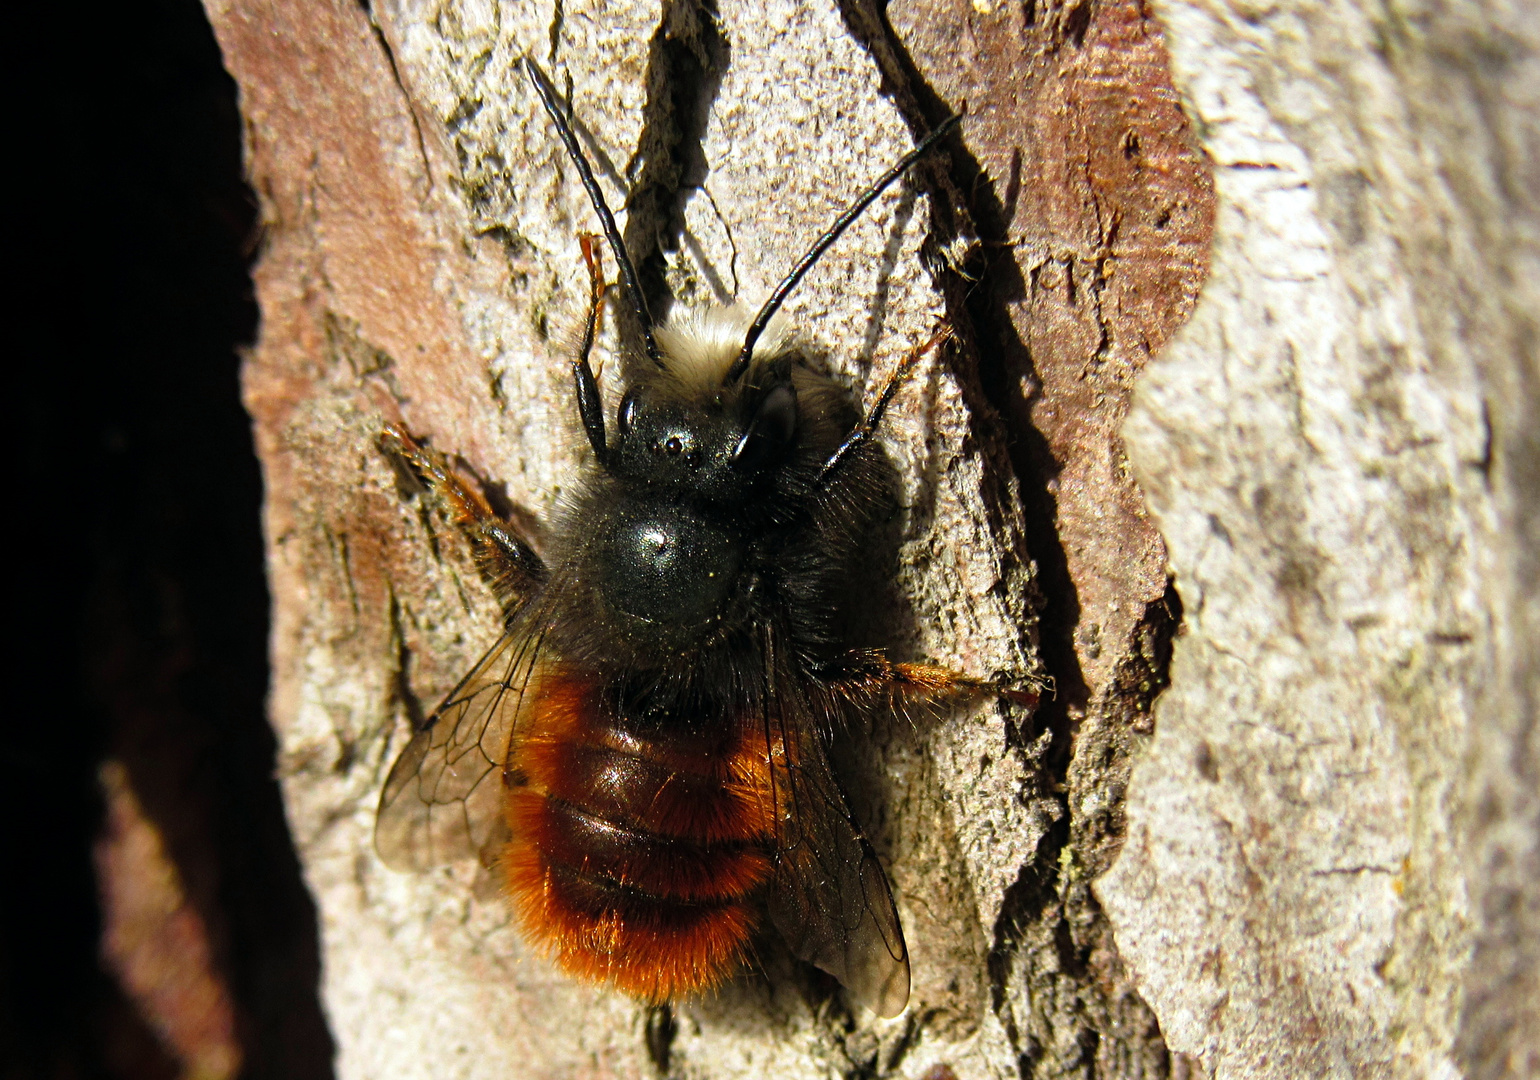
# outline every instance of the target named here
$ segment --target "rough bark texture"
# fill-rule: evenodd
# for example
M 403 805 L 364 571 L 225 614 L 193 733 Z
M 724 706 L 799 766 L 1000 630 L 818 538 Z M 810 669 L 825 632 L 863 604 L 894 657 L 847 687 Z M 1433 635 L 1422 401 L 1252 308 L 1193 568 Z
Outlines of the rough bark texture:
M 1119 435 L 1136 375 L 1188 315 L 1205 275 L 1215 205 L 1207 160 L 1195 147 L 1172 87 L 1161 32 L 1141 4 L 1109 2 L 1036 8 L 974 3 L 890 5 L 887 24 L 865 22 L 894 81 L 925 103 L 967 103 L 969 160 L 959 163 L 953 178 L 986 252 L 976 268 L 981 281 L 959 301 L 975 330 L 985 385 L 1008 425 L 1044 600 L 1042 649 L 1058 693 L 1041 710 L 1039 723 L 1056 737 L 1044 764 L 1064 797 L 1060 819 L 1008 894 L 996 922 L 991 969 L 998 1009 L 1024 1073 L 1036 1075 L 1163 1076 L 1167 1057 L 1154 1018 L 1126 979 L 1090 883 L 1108 867 L 1123 837 L 1123 794 L 1133 753 L 1149 730 L 1148 707 L 1164 683 L 1179 605 L 1168 589 L 1166 550 L 1129 470 Z
M 1220 205 L 1211 278 L 1194 318 L 1142 380 L 1124 435 L 1169 549 L 1186 617 L 1150 750 L 1130 782 L 1127 847 L 1098 887 L 1121 947 L 1173 1050 L 1195 1055 L 1218 1076 L 1523 1076 L 1540 1069 L 1536 941 L 1540 941 L 1540 758 L 1536 741 L 1537 360 L 1540 59 L 1534 6 L 1302 4 L 1286 11 L 1244 4 L 1164 4 L 1177 74 L 1216 168 Z
M 1165 10 L 1188 112 L 1178 106 L 1160 29 L 1138 3 L 639 4 L 208 2 L 241 101 L 268 232 L 256 279 L 264 324 L 245 376 L 268 486 L 274 698 L 290 818 L 322 917 L 326 998 L 344 1076 L 1285 1076 L 1499 1070 L 1522 1062 L 1524 979 L 1534 979 L 1534 714 L 1525 628 L 1535 628 L 1532 466 L 1534 139 L 1515 94 L 1534 100 L 1534 62 L 1518 26 L 1474 10 L 1463 28 L 1321 6 L 1308 17 L 1173 5 Z M 913 954 L 915 996 L 904 1018 L 875 1022 L 767 941 L 759 970 L 665 1022 L 621 997 L 571 983 L 520 944 L 499 901 L 476 899 L 471 865 L 413 878 L 384 870 L 369 845 L 375 800 L 402 737 L 497 634 L 497 609 L 452 530 L 401 491 L 374 438 L 389 418 L 431 438 L 538 534 L 585 455 L 564 373 L 587 292 L 575 235 L 594 226 L 579 185 L 514 62 L 528 52 L 572 83 L 574 105 L 612 197 L 655 303 L 759 299 L 853 193 L 953 109 L 969 109 L 961 146 L 879 201 L 796 292 L 787 313 L 836 374 L 863 396 L 942 313 L 964 339 L 953 355 L 927 365 L 891 410 L 884 440 L 902 482 L 892 599 L 877 615 L 899 650 L 983 674 L 1050 674 L 1058 691 L 1032 719 L 994 706 L 916 732 L 881 728 L 840 750 L 856 806 L 890 869 Z M 1217 193 L 1188 117 L 1219 167 L 1215 281 L 1175 343 L 1208 271 Z

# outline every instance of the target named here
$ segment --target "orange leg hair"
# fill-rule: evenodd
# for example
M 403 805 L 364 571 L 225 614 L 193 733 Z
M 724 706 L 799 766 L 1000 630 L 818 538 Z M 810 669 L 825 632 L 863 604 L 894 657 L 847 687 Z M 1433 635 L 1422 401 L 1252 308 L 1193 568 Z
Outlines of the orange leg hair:
M 816 482 L 821 486 L 827 484 L 833 474 L 863 446 L 872 439 L 888 406 L 900 387 L 924 356 L 953 338 L 953 332 L 949 324 L 943 323 L 927 340 L 909 351 L 889 377 L 872 408 L 824 465 Z
M 383 429 L 378 442 L 385 452 L 400 461 L 445 505 L 453 522 L 462 529 L 472 545 L 477 567 L 494 590 L 509 617 L 521 607 L 545 578 L 545 566 L 531 546 L 515 528 L 497 516 L 483 495 L 465 484 L 448 465 L 443 456 L 417 442 L 403 427 L 391 423 Z M 590 302 L 579 359 L 573 363 L 585 371 L 587 385 L 594 383 L 588 360 L 598 332 L 606 289 L 597 237 L 586 233 L 578 237 L 590 279 Z M 586 385 L 580 375 L 580 394 Z
M 466 484 L 452 470 L 442 455 L 420 444 L 400 426 L 387 424 L 379 438 L 381 449 L 402 463 L 444 504 L 452 521 L 459 527 L 470 542 L 476 565 L 502 604 L 506 616 L 511 616 L 530 598 L 546 576 L 545 566 L 526 539 L 512 526 L 497 516 L 483 495 Z
M 587 364 L 600 327 L 603 305 L 607 287 L 602 271 L 601 251 L 598 246 L 600 238 L 594 234 L 584 233 L 578 235 L 582 254 L 590 276 L 590 304 L 578 361 Z
M 934 665 L 893 662 L 879 649 L 853 651 L 819 683 L 837 704 L 864 711 L 876 708 L 886 708 L 908 716 L 912 710 L 938 711 L 961 706 L 992 697 L 998 697 L 1028 708 L 1034 707 L 1041 698 L 1037 691 L 1006 686 L 996 682 L 972 677 Z

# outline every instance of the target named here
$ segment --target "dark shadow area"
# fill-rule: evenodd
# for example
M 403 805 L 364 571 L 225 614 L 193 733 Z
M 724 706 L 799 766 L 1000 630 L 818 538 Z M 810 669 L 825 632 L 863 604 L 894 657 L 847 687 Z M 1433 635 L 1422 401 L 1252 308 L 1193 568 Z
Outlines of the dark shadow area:
M 672 304 L 665 276 L 669 253 L 677 252 L 685 236 L 683 205 L 690 192 L 704 184 L 709 170 L 702 144 L 711 108 L 731 57 L 728 42 L 717 26 L 716 0 L 665 0 L 659 26 L 650 44 L 646 83 L 648 95 L 636 154 L 624 169 L 630 186 L 624 238 L 628 251 L 635 253 L 640 280 L 655 320 L 663 322 Z
M 237 349 L 254 336 L 257 318 L 247 269 L 257 213 L 242 179 L 236 95 L 200 6 L 193 0 L 152 0 L 143 4 L 18 9 L 15 169 L 24 185 L 8 219 L 21 291 L 19 339 L 11 351 L 22 390 L 7 397 L 13 430 L 11 661 L 17 689 L 0 749 L 6 776 L 0 903 L 0 1076 L 168 1078 L 181 1074 L 162 1019 L 147 1016 L 101 959 L 102 910 L 92 858 L 105 813 L 97 773 L 106 759 L 119 760 L 148 820 L 161 832 L 189 903 L 208 930 L 214 975 L 229 992 L 245 1077 L 329 1078 L 332 1046 L 320 1007 L 316 918 L 286 826 L 276 780 L 275 743 L 265 717 L 268 611 L 260 527 L 261 479 L 239 393 Z

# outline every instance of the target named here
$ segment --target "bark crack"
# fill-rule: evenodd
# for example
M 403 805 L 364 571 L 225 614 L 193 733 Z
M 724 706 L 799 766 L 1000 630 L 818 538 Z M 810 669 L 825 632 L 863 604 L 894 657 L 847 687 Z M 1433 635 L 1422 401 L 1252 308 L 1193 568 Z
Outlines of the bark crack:
M 383 55 L 389 66 L 393 83 L 400 93 L 404 108 L 411 121 L 417 149 L 422 165 L 422 174 L 425 184 L 423 195 L 424 201 L 434 193 L 434 182 L 432 166 L 420 118 L 417 113 L 415 100 L 404 80 L 394 51 L 372 11 L 366 4 L 364 9 L 368 15 L 367 25 L 379 45 Z
M 1151 731 L 1150 705 L 1169 680 L 1170 644 L 1180 623 L 1181 606 L 1173 587 L 1145 610 L 1125 641 L 1088 643 L 1093 650 L 1118 649 L 1123 657 L 1101 688 L 1088 685 L 1076 634 L 1099 635 L 1099 626 L 1082 627 L 1082 606 L 1059 528 L 1059 469 L 1046 434 L 1032 425 L 1021 402 L 1023 378 L 1010 372 L 1005 356 L 1015 355 L 1037 394 L 1045 384 L 1033 369 L 1031 348 L 1000 301 L 1001 295 L 1030 295 L 1008 235 L 1021 191 L 1019 152 L 1002 202 L 979 159 L 955 154 L 949 175 L 933 176 L 936 241 L 943 250 L 958 236 L 976 236 L 997 254 L 984 265 L 985 288 L 941 259 L 932 264 L 957 324 L 977 395 L 974 423 L 990 438 L 1012 444 L 1010 459 L 1022 496 L 1028 544 L 1040 574 L 1043 662 L 1059 693 L 1041 707 L 1033 725 L 1051 733 L 1051 747 L 1040 763 L 1043 792 L 1052 792 L 1061 812 L 1003 899 L 987 964 L 992 1005 L 1017 1053 L 1021 1076 L 1108 1076 L 1113 1062 L 1138 1062 L 1136 1072 L 1165 1074 L 1170 1062 L 1156 1020 L 1123 975 L 1108 922 L 1089 885 L 1111 862 L 1124 836 L 1122 802 L 1132 740 Z M 926 130 L 952 110 L 923 75 L 880 7 L 865 0 L 846 0 L 840 5 L 850 31 L 877 61 L 887 92 L 916 131 Z M 1103 307 L 1106 267 L 1123 223 L 1116 208 L 1096 201 L 1097 241 L 1087 287 L 1096 336 L 1083 361 L 1093 369 L 1110 355 L 1114 338 Z M 1087 3 L 1060 21 L 1057 36 L 1081 47 L 1093 14 Z M 1086 800 L 1083 792 L 1114 780 L 1102 799 Z M 1009 279 L 1004 289 L 987 287 L 989 277 Z M 986 350 L 980 343 L 1005 341 L 1008 348 Z
M 729 45 L 717 26 L 715 0 L 666 0 L 649 48 L 645 82 L 647 93 L 636 149 L 624 169 L 628 192 L 623 240 L 635 263 L 652 312 L 662 319 L 672 301 L 666 281 L 667 254 L 678 250 L 686 231 L 679 193 L 703 183 L 707 170 L 703 146 L 707 121 L 729 59 Z

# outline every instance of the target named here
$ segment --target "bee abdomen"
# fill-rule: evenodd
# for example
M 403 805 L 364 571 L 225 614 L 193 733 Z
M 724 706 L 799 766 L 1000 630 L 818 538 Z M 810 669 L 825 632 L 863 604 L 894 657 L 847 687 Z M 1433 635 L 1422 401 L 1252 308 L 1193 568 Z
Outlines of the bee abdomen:
M 657 726 L 635 723 L 608 708 L 603 685 L 558 667 L 544 673 L 531 720 L 514 744 L 505 772 L 505 803 L 511 838 L 502 860 L 507 885 L 526 936 L 570 972 L 654 1001 L 667 1001 L 717 985 L 739 965 L 759 918 L 758 891 L 771 878 L 774 819 L 766 756 L 727 722 L 660 735 Z
M 601 818 L 570 802 L 524 786 L 508 792 L 509 822 L 514 834 L 503 859 L 506 880 L 527 937 L 548 949 L 562 967 L 583 977 L 610 982 L 626 992 L 663 1002 L 715 985 L 738 966 L 758 918 L 752 895 L 770 875 L 770 860 L 763 846 L 741 842 L 712 844 L 661 836 Z
M 579 977 L 612 984 L 623 991 L 651 1001 L 664 1002 L 717 985 L 739 966 L 757 921 L 755 907 L 742 901 L 687 902 L 657 897 L 547 861 L 536 847 L 516 842 L 509 847 L 504 869 L 521 926 L 534 944 L 546 948 L 561 967 Z
M 684 901 L 725 901 L 747 896 L 769 877 L 771 863 L 762 845 L 742 841 L 702 843 L 690 838 L 670 837 L 643 830 L 630 823 L 608 819 L 564 799 L 527 789 L 509 793 L 510 825 L 519 842 L 535 846 L 550 864 L 571 870 L 584 878 L 621 886 L 657 899 Z
M 673 838 L 689 838 L 705 844 L 762 840 L 770 834 L 773 822 L 768 801 L 756 785 L 742 782 L 722 766 L 714 773 L 687 769 L 637 753 L 576 741 L 534 747 L 521 755 L 530 785 L 583 808 L 598 818 L 631 826 L 636 830 Z

